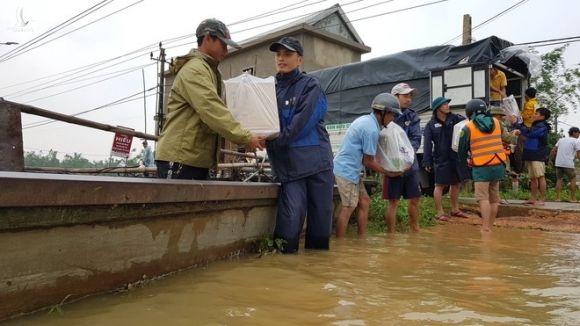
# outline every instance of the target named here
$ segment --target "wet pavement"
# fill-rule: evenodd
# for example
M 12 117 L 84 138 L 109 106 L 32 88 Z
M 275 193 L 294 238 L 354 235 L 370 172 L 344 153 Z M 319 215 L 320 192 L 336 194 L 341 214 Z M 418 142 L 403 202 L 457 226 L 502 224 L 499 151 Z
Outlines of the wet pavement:
M 574 212 L 580 212 L 580 203 L 562 202 L 546 201 L 543 206 L 539 206 L 535 205 L 525 204 L 525 200 L 510 199 L 505 201 L 508 202 L 501 204 L 500 207 L 506 207 L 513 206 L 518 207 L 525 210 L 534 209 L 539 209 L 551 211 Z M 460 203 L 470 205 L 475 205 L 477 204 L 474 198 L 460 198 Z
M 500 205 L 495 225 L 499 227 L 508 227 L 534 229 L 549 231 L 580 233 L 580 203 L 560 202 L 547 202 L 542 206 L 526 204 L 524 200 L 507 200 L 507 202 Z M 474 198 L 460 198 L 460 204 L 462 208 L 470 214 L 470 218 L 463 219 L 459 218 L 453 218 L 449 223 L 466 224 L 481 224 L 478 212 L 479 208 Z

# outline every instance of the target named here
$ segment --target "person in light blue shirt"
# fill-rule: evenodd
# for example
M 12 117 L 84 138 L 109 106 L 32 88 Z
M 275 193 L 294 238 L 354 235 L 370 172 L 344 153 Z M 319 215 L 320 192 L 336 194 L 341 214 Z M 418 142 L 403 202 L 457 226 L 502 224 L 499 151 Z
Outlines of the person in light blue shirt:
M 143 140 L 142 144 L 143 146 L 143 165 L 146 167 L 155 167 L 155 164 L 154 157 L 152 149 L 148 145 L 148 144 L 147 140 Z M 146 172 L 143 174 L 147 177 L 152 176 L 150 173 Z
M 366 233 L 370 200 L 360 176 L 363 166 L 383 174 L 391 176 L 401 175 L 401 173 L 390 172 L 386 170 L 375 160 L 375 156 L 378 144 L 380 130 L 394 120 L 396 115 L 401 113 L 398 100 L 392 95 L 388 93 L 381 93 L 375 97 L 371 105 L 373 112 L 368 115 L 359 117 L 351 124 L 346 133 L 340 149 L 334 159 L 334 166 L 333 171 L 338 189 L 341 198 L 342 208 L 337 221 L 336 234 L 338 238 L 344 237 L 350 217 L 354 210 L 358 205 L 358 234 L 362 236 Z

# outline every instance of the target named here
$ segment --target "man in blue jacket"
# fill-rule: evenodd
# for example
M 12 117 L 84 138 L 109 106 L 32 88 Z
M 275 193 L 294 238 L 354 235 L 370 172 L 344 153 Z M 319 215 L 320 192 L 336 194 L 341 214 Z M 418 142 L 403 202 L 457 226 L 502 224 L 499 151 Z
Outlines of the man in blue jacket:
M 271 43 L 270 50 L 275 53 L 275 60 L 277 69 L 276 82 L 277 103 L 280 123 L 280 137 L 266 142 L 268 154 L 275 175 L 281 184 L 274 238 L 285 240 L 284 253 L 295 253 L 299 247 L 299 238 L 306 217 L 307 219 L 305 249 L 329 249 L 329 241 L 332 230 L 333 200 L 332 201 L 334 183 L 331 144 L 325 127 L 324 118 L 327 108 L 326 98 L 317 80 L 300 72 L 299 67 L 303 60 L 303 47 L 297 39 L 290 37 L 284 37 L 277 42 Z
M 424 128 L 424 155 L 422 163 L 424 169 L 429 173 L 434 173 L 435 187 L 433 195 L 437 213 L 437 219 L 443 221 L 448 221 L 450 217 L 444 213 L 442 202 L 443 191 L 446 186 L 450 186 L 451 216 L 464 217 L 469 217 L 459 210 L 458 200 L 460 183 L 462 179 L 459 172 L 459 165 L 457 153 L 451 149 L 452 139 L 454 126 L 466 118 L 450 112 L 449 103 L 451 100 L 444 97 L 437 97 L 432 103 L 433 116 Z
M 383 199 L 389 200 L 389 206 L 386 214 L 387 232 L 393 233 L 395 228 L 397 208 L 399 204 L 401 196 L 408 200 L 408 211 L 411 229 L 414 233 L 419 231 L 419 208 L 421 193 L 418 161 L 415 156 L 415 160 L 410 170 L 406 172 L 401 176 L 395 177 L 391 177 L 385 176 L 383 181 Z M 415 89 L 404 83 L 399 83 L 392 88 L 391 94 L 397 97 L 402 114 L 395 118 L 394 122 L 404 129 L 416 153 L 420 146 L 422 137 L 420 125 L 420 119 L 416 112 L 411 109 L 412 97 Z
M 547 121 L 550 117 L 551 113 L 547 108 L 541 107 L 536 110 L 534 121 L 529 129 L 523 124 L 517 126 L 525 140 L 522 159 L 526 164 L 530 180 L 530 188 L 531 192 L 530 199 L 525 203 L 540 206 L 544 206 L 546 188 L 545 173 L 545 162 L 548 157 L 548 134 L 550 133 L 551 127 Z

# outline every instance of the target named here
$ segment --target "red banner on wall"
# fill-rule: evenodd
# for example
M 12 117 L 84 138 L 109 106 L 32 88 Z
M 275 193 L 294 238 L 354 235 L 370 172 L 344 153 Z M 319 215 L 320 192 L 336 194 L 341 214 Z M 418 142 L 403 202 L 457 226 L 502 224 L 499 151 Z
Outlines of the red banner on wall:
M 111 151 L 111 156 L 116 156 L 126 158 L 128 158 L 130 153 L 133 137 L 132 135 L 124 134 L 120 132 L 116 132 L 115 134 L 113 143 Z

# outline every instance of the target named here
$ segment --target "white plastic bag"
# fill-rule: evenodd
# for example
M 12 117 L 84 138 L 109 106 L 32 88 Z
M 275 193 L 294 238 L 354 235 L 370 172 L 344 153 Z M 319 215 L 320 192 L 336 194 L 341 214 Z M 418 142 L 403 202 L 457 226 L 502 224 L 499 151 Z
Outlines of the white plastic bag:
M 226 102 L 235 119 L 240 122 L 241 126 L 249 130 L 257 136 L 274 137 L 279 134 L 279 122 L 274 77 L 260 78 L 245 73 L 234 78 L 224 81 L 226 92 Z
M 406 170 L 411 167 L 415 159 L 415 153 L 411 143 L 405 132 L 400 126 L 393 122 L 392 122 L 380 132 L 376 158 L 379 164 L 388 171 L 397 172 L 401 172 Z
M 454 125 L 452 138 L 452 142 L 451 147 L 453 151 L 457 152 L 458 150 L 459 143 L 460 139 L 461 131 L 465 126 L 467 124 L 468 120 L 467 119 L 459 122 Z
M 502 99 L 504 109 L 507 116 L 512 115 L 519 117 L 521 116 L 519 108 L 517 102 L 512 94 L 507 97 Z

